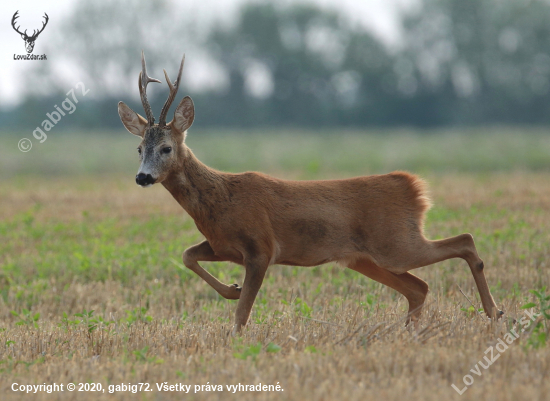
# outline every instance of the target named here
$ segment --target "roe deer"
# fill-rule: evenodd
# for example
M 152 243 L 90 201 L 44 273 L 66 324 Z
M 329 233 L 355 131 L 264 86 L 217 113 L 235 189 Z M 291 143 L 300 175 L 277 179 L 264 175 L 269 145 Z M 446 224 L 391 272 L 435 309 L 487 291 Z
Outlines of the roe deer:
M 302 266 L 314 266 L 329 262 L 337 262 L 398 291 L 405 296 L 409 304 L 407 323 L 418 319 L 428 291 L 427 283 L 407 271 L 451 258 L 462 258 L 468 263 L 477 286 L 485 312 L 491 318 L 499 318 L 503 313 L 496 308 L 483 272 L 484 265 L 477 253 L 473 238 L 469 233 L 433 242 L 423 236 L 423 220 L 430 203 L 423 181 L 416 176 L 403 172 L 336 180 L 306 181 L 286 181 L 255 172 L 235 174 L 221 172 L 202 164 L 185 144 L 186 133 L 194 121 L 194 104 L 189 96 L 184 97 L 177 107 L 172 121 L 166 124 L 166 115 L 180 84 L 184 58 L 181 63 L 177 79 L 172 83 L 164 70 L 170 92 L 156 125 L 146 94 L 147 83 L 159 81 L 147 75 L 144 57 L 142 52 L 142 71 L 139 77 L 139 89 L 147 120 L 120 101 L 118 111 L 123 124 L 129 132 L 142 138 L 138 150 L 141 162 L 136 179 L 137 184 L 144 188 L 160 182 L 193 219 L 206 240 L 183 252 L 183 263 L 226 299 L 239 299 L 235 319 L 235 330 L 239 331 L 246 323 L 268 267 L 274 264 Z M 198 261 L 229 261 L 245 266 L 245 278 L 242 287 L 221 283 L 199 265 Z

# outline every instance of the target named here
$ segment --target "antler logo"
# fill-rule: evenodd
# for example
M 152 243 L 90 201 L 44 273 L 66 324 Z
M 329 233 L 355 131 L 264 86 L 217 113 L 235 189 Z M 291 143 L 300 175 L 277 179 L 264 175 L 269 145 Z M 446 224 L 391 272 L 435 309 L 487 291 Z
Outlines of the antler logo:
M 19 29 L 19 25 L 17 28 L 15 25 L 17 17 L 19 19 L 18 10 L 13 16 L 11 23 L 14 30 L 19 33 L 25 42 L 26 51 L 29 54 L 33 52 L 35 41 L 40 33 L 44 30 L 49 20 L 49 16 L 45 13 L 43 25 L 41 29 L 37 31 L 33 29 L 33 34 L 30 36 L 27 35 L 27 29 L 23 33 Z

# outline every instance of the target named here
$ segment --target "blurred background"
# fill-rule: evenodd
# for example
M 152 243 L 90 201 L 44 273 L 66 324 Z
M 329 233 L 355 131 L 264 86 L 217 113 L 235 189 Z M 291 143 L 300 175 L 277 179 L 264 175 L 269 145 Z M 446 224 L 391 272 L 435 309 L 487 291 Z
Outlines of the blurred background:
M 281 154 L 290 153 L 289 160 L 302 160 L 305 170 L 322 171 L 327 151 L 344 146 L 368 172 L 398 168 L 419 169 L 548 169 L 550 145 L 546 127 L 550 121 L 550 2 L 546 0 L 289 0 L 273 2 L 246 0 L 200 1 L 63 1 L 58 2 L 28 1 L 18 5 L 3 3 L 1 78 L 0 83 L 0 130 L 10 142 L 4 142 L 3 172 L 81 172 L 90 169 L 113 169 L 127 164 L 123 156 L 115 161 L 108 151 L 123 134 L 116 106 L 121 99 L 143 115 L 137 84 L 141 49 L 145 52 L 149 75 L 163 82 L 148 86 L 148 95 L 157 118 L 168 92 L 162 72 L 163 67 L 174 80 L 183 52 L 186 60 L 179 96 L 192 95 L 197 115 L 193 128 L 199 138 L 216 147 L 212 135 L 224 136 L 223 151 L 233 152 L 233 160 L 221 152 L 207 160 L 224 169 L 259 168 L 284 168 L 284 162 L 270 158 L 271 150 L 285 141 Z M 79 81 L 90 91 L 79 102 L 74 113 L 66 116 L 47 133 L 48 141 L 41 143 L 32 137 L 32 132 Z M 48 61 L 14 61 L 13 54 L 25 54 L 23 41 L 9 23 L 18 7 L 22 28 L 40 28 L 44 11 L 50 16 L 49 24 L 37 39 L 34 54 L 47 54 Z M 34 148 L 23 163 L 15 145 L 19 137 L 31 138 Z M 332 156 L 336 169 L 354 171 L 345 153 Z M 49 152 L 58 158 L 60 165 L 34 165 Z M 76 156 L 79 144 L 86 150 L 101 149 L 103 153 Z M 355 149 L 337 143 L 345 138 Z M 70 149 L 73 157 L 60 155 Z M 297 153 L 296 143 L 304 148 Z

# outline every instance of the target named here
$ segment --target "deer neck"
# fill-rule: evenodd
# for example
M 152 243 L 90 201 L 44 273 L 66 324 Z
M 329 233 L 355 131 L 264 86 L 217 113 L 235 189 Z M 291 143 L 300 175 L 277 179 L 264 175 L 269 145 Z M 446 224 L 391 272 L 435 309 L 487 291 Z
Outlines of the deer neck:
M 215 223 L 217 214 L 220 210 L 220 206 L 227 197 L 227 189 L 225 185 L 224 174 L 209 167 L 199 161 L 189 148 L 184 148 L 183 153 L 182 161 L 179 169 L 168 176 L 162 183 L 175 199 L 195 221 L 197 225 L 200 229 L 210 222 Z

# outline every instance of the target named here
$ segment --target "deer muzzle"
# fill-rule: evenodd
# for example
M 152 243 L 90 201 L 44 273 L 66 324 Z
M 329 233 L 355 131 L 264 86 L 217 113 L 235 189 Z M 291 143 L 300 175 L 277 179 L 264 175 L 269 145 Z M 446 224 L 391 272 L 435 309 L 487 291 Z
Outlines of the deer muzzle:
M 136 176 L 136 181 L 137 185 L 139 185 L 143 187 L 148 187 L 155 183 L 156 179 L 152 177 L 152 174 L 138 173 Z

